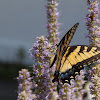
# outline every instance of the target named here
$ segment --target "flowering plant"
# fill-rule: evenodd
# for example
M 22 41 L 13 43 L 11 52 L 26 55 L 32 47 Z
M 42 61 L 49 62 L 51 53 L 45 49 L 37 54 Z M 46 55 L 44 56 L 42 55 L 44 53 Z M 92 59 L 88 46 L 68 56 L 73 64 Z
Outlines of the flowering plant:
M 86 19 L 86 23 L 87 29 L 89 32 L 88 36 L 89 38 L 90 45 L 95 46 L 99 46 L 100 48 L 100 27 L 97 25 L 100 24 L 100 20 L 98 18 L 99 11 L 99 7 L 98 4 L 99 6 L 98 0 L 87 0 L 87 3 L 89 7 L 88 6 L 88 11 L 91 13 L 87 14 Z M 99 100 L 100 98 L 100 65 L 97 65 L 97 62 L 89 71 L 89 81 L 91 81 L 90 90 L 92 97 L 93 100 Z
M 48 2 L 47 7 L 46 5 L 47 13 L 47 23 L 46 25 L 48 34 L 45 38 L 45 36 L 37 37 L 37 41 L 36 42 L 30 50 L 30 54 L 34 62 L 33 67 L 33 78 L 32 76 L 33 86 L 30 80 L 27 79 L 29 78 L 25 78 L 21 77 L 24 76 L 25 73 L 28 73 L 28 71 L 24 69 L 24 73 L 23 70 L 19 72 L 19 77 L 18 79 L 19 81 L 18 100 L 58 100 L 73 100 L 71 99 L 80 100 L 84 100 L 86 92 L 86 91 L 83 86 L 85 84 L 84 75 L 85 71 L 81 69 L 80 76 L 78 74 L 75 78 L 75 80 L 72 79 L 71 81 L 71 85 L 67 84 L 61 85 L 63 84 L 59 84 L 60 89 L 58 94 L 57 91 L 57 83 L 52 83 L 53 76 L 55 68 L 55 64 L 50 70 L 49 66 L 51 57 L 55 54 L 53 52 L 55 49 L 55 45 L 58 43 L 59 39 L 58 37 L 60 32 L 58 31 L 60 23 L 58 21 L 59 13 L 57 9 L 58 3 L 55 1 L 57 0 L 47 0 Z M 98 9 L 98 5 L 97 0 L 91 1 L 93 0 L 87 0 L 88 5 L 91 6 L 87 9 L 90 11 L 90 14 L 87 14 L 86 18 L 86 22 L 87 28 L 89 31 L 89 36 L 88 34 L 89 40 L 91 45 L 99 45 L 99 32 L 100 28 L 96 25 L 100 22 L 97 18 L 99 10 Z M 99 80 L 100 73 L 99 75 L 100 67 L 100 66 L 96 66 L 98 67 L 94 67 L 90 72 L 89 70 L 92 83 L 93 83 L 90 88 L 91 90 L 91 94 L 95 95 L 95 100 L 100 100 L 97 98 L 100 98 L 100 91 L 97 91 L 97 88 L 99 88 L 100 84 L 98 85 L 100 78 Z M 28 84 L 24 84 L 25 81 L 28 81 L 30 83 L 28 87 L 29 87 L 28 91 L 28 93 L 26 89 L 27 85 Z M 22 98 L 23 94 L 25 94 L 24 98 Z M 93 74 L 94 75 L 96 75 L 94 80 Z M 32 94 L 32 89 L 34 90 Z M 25 75 L 28 77 L 30 76 Z M 24 81 L 20 81 L 20 80 L 22 80 Z M 26 98 L 28 97 L 29 99 Z M 23 87 L 24 85 L 24 89 Z

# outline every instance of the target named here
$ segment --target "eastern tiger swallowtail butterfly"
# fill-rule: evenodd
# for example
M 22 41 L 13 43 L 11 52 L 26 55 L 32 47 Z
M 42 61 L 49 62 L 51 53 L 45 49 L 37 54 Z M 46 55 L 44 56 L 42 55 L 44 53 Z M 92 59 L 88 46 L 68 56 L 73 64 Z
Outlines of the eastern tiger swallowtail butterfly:
M 57 49 L 55 54 L 52 58 L 50 66 L 50 69 L 54 64 L 56 61 L 56 67 L 54 75 L 54 79 L 51 81 L 53 82 L 61 80 L 61 81 L 63 84 L 65 83 L 69 83 L 70 85 L 70 80 L 73 79 L 75 79 L 75 76 L 79 74 L 80 74 L 80 70 L 84 68 L 83 66 L 91 63 L 98 60 L 99 58 L 100 60 L 100 47 L 91 46 L 83 45 L 69 46 L 69 42 L 70 43 L 73 36 L 79 24 L 80 23 L 76 23 L 65 35 L 61 40 L 57 46 Z

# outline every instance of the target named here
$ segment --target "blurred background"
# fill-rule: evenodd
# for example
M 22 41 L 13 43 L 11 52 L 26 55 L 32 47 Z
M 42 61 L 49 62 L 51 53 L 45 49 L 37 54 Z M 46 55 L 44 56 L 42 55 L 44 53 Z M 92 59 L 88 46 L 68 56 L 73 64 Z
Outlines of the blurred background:
M 0 100 L 16 100 L 17 98 L 17 88 L 18 84 L 16 78 L 18 75 L 18 71 L 22 68 L 27 68 L 31 71 L 32 71 L 32 67 L 31 67 L 33 63 L 32 59 L 30 57 L 29 50 L 32 46 L 36 40 L 36 37 L 39 36 L 48 34 L 46 29 L 45 27 L 46 21 L 47 23 L 46 14 L 46 9 L 45 7 L 47 3 L 47 0 L 0 0 Z M 89 43 L 88 39 L 85 38 L 86 34 L 88 34 L 88 31 L 86 30 L 85 21 L 85 17 L 88 12 L 87 9 L 87 4 L 86 0 L 57 0 L 59 3 L 58 9 L 60 13 L 59 20 L 60 24 L 61 22 L 62 24 L 59 29 L 60 33 L 61 32 L 60 36 L 60 40 L 64 35 L 75 23 L 79 22 L 80 24 L 70 45 L 78 45 L 82 44 L 84 45 L 88 45 Z

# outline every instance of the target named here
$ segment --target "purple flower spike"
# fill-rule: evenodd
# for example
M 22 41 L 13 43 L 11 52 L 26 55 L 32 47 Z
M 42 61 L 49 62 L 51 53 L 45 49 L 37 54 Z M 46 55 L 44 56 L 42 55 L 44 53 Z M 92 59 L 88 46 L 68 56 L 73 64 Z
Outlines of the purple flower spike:
M 100 48 L 100 28 L 98 24 L 100 24 L 100 20 L 98 19 L 99 9 L 99 5 L 98 0 L 87 0 L 87 1 L 89 8 L 88 7 L 89 14 L 87 14 L 86 19 L 86 23 L 87 29 L 89 32 L 88 36 L 90 44 L 90 45 L 95 46 L 99 46 Z M 89 75 L 88 77 L 90 82 L 91 80 L 92 84 L 91 86 L 90 84 L 90 89 L 91 95 L 95 96 L 91 99 L 95 100 L 99 100 L 100 99 L 99 94 L 100 96 L 100 83 L 99 85 L 100 81 L 100 69 L 99 71 L 100 65 L 95 65 L 90 69 L 92 70 L 89 70 Z M 99 62 L 97 63 L 99 64 Z
M 32 93 L 32 84 L 30 74 L 27 69 L 21 69 L 23 70 L 19 71 L 19 77 L 17 78 L 19 83 L 18 92 L 18 100 L 32 100 L 36 98 L 37 97 L 33 94 Z
M 49 40 L 53 45 L 57 44 L 58 40 L 58 36 L 59 34 L 56 35 L 57 32 L 58 34 L 58 31 L 60 23 L 58 23 L 59 12 L 57 10 L 58 2 L 57 4 L 56 0 L 49 0 L 48 3 L 47 7 L 46 5 L 47 11 L 47 20 L 48 18 L 47 26 L 47 30 L 49 34 L 47 37 Z
M 88 10 L 90 13 L 91 14 L 87 14 L 85 19 L 87 28 L 88 31 L 89 29 L 89 35 L 88 35 L 90 43 L 90 45 L 95 45 L 96 47 L 99 43 L 100 44 L 98 33 L 97 31 L 98 27 L 96 27 L 99 23 L 100 25 L 100 20 L 98 19 L 99 9 L 98 4 L 98 0 L 87 0 L 88 6 L 89 4 Z M 100 34 L 100 31 L 99 32 Z

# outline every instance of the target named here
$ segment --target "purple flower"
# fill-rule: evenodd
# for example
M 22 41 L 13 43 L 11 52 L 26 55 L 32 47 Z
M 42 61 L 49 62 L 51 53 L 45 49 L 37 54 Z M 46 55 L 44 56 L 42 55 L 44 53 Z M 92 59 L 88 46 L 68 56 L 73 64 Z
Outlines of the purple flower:
M 48 56 L 49 52 L 48 54 L 48 50 L 45 50 L 44 52 L 43 50 L 43 54 L 44 56 Z
M 33 100 L 34 98 L 33 99 L 32 88 L 32 84 L 30 74 L 27 69 L 21 69 L 23 70 L 19 71 L 19 77 L 17 78 L 19 83 L 18 92 L 18 100 L 24 100 L 22 99 L 29 100 Z
M 56 2 L 56 0 L 53 1 L 53 0 L 50 0 L 48 1 L 48 5 L 46 7 L 47 8 L 47 19 L 48 19 L 48 22 L 47 22 L 47 30 L 49 34 L 47 37 L 51 43 L 52 42 L 54 45 L 57 44 L 58 41 L 57 41 L 58 39 L 57 38 L 59 37 L 56 35 L 55 34 L 58 32 L 59 26 L 60 24 L 58 23 L 59 12 L 57 10 L 58 3 Z M 55 38 L 56 38 L 56 39 Z M 55 39 L 55 40 L 54 39 Z
M 90 45 L 95 46 L 100 46 L 100 27 L 97 25 L 100 24 L 100 20 L 98 18 L 99 11 L 98 0 L 87 0 L 87 1 L 89 8 L 88 7 L 89 10 L 87 11 L 91 12 L 86 16 L 86 22 L 87 28 L 89 31 L 89 35 L 88 36 L 90 44 Z M 98 94 L 100 94 L 100 92 L 98 92 L 98 90 L 100 86 L 100 84 L 98 84 L 100 79 L 99 80 L 100 74 L 99 73 L 100 69 L 99 71 L 100 65 L 95 65 L 97 66 L 93 66 L 91 69 L 90 71 L 89 69 L 89 77 L 88 75 L 89 80 L 93 83 L 90 85 L 91 95 L 93 95 L 96 97 L 91 98 L 97 100 L 99 98 Z
M 85 19 L 87 28 L 88 31 L 89 29 L 89 37 L 88 35 L 89 39 L 90 45 L 98 45 L 99 42 L 100 44 L 99 38 L 98 40 L 99 35 L 98 37 L 97 27 L 96 27 L 99 23 L 100 25 L 100 21 L 98 19 L 99 8 L 98 7 L 98 1 L 96 0 L 90 1 L 92 0 L 87 0 L 88 6 L 89 4 L 88 10 L 90 13 L 89 15 L 88 13 Z
M 39 45 L 40 44 L 34 43 L 34 47 L 38 47 Z

